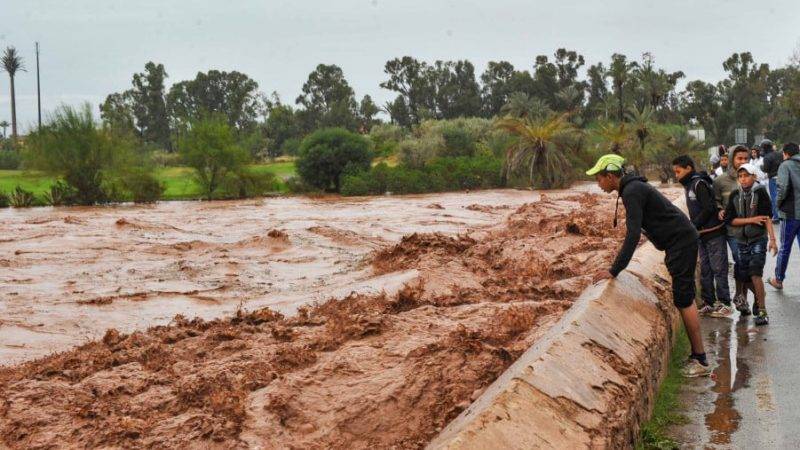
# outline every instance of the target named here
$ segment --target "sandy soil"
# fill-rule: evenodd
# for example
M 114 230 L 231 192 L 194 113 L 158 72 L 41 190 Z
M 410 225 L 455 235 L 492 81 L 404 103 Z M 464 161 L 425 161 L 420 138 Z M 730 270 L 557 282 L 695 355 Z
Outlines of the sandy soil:
M 13 284 L 19 298 L 34 291 L 54 306 L 65 293 L 65 279 L 80 283 L 81 268 L 63 263 L 73 252 L 95 260 L 85 263 L 101 281 L 75 287 L 71 308 L 104 323 L 89 327 L 134 329 L 153 316 L 130 325 L 122 317 L 98 311 L 153 309 L 165 317 L 176 312 L 169 302 L 188 303 L 187 312 L 165 325 L 127 334 L 111 329 L 100 340 L 62 353 L 0 371 L 0 439 L 11 448 L 101 447 L 276 448 L 421 448 L 561 316 L 589 281 L 590 269 L 607 265 L 625 227 L 612 228 L 613 198 L 585 193 L 549 195 L 531 203 L 531 194 L 497 192 L 477 194 L 376 200 L 360 203 L 334 203 L 313 219 L 277 226 L 263 226 L 264 204 L 234 204 L 243 214 L 225 217 L 232 236 L 214 239 L 198 231 L 197 222 L 214 217 L 213 207 L 232 208 L 228 205 L 210 204 L 196 217 L 161 211 L 184 219 L 179 223 L 140 217 L 112 210 L 98 213 L 101 217 L 41 222 L 62 229 L 73 221 L 104 224 L 56 255 L 45 252 L 45 258 L 60 260 L 63 274 L 28 261 L 27 271 L 9 262 L 16 275 L 32 281 Z M 293 278 L 281 285 L 286 296 L 316 293 L 313 283 L 296 281 L 302 276 L 319 277 L 329 295 L 337 286 L 358 283 L 381 288 L 387 279 L 407 281 L 406 287 L 381 294 L 366 289 L 345 298 L 308 306 L 293 298 L 278 301 L 246 275 L 269 270 L 278 259 L 293 261 L 279 273 Z M 27 219 L 18 222 L 23 260 L 36 257 L 45 249 Z M 244 297 L 250 312 L 241 311 L 223 319 L 192 318 L 196 311 L 219 315 L 222 306 Z M 255 247 L 243 234 L 256 227 L 266 233 Z M 181 283 L 195 283 L 188 293 L 171 284 L 182 273 Z M 54 320 L 40 328 L 47 330 L 58 319 L 39 312 L 36 320 Z M 358 220 L 342 212 L 346 207 L 364 212 Z M 145 247 L 156 249 L 153 257 L 141 262 Z M 168 288 L 150 289 L 146 282 L 168 284 Z M 31 321 L 21 309 L 13 320 Z M 52 292 L 39 287 L 50 278 Z M 107 292 L 116 283 L 125 293 Z M 296 262 L 303 256 L 317 262 Z M 278 309 L 253 309 L 266 304 Z

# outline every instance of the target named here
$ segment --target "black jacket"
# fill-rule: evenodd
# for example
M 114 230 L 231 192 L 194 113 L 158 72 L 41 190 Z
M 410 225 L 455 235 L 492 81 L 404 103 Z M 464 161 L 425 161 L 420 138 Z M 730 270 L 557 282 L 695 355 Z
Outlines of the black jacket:
M 768 178 L 772 178 L 777 176 L 778 169 L 783 160 L 782 152 L 773 150 L 764 154 L 762 163 L 761 170 L 767 174 Z
M 718 217 L 719 210 L 717 207 L 712 186 L 713 182 L 706 172 L 698 172 L 692 171 L 680 180 L 685 189 L 687 206 L 691 222 L 698 231 L 711 230 L 700 234 L 700 238 L 705 241 L 717 237 L 724 235 L 726 231 L 723 223 Z
M 643 177 L 632 174 L 625 174 L 620 181 L 619 195 L 622 199 L 626 210 L 626 236 L 622 246 L 610 270 L 611 275 L 616 276 L 627 267 L 637 246 L 643 231 L 656 248 L 660 250 L 684 248 L 697 242 L 698 233 L 687 216 L 668 200 Z

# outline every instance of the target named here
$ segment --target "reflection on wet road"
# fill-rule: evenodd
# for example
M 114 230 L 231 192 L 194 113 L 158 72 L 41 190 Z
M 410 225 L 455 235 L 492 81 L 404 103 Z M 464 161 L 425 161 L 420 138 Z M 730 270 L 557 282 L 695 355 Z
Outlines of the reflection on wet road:
M 767 305 L 771 322 L 767 327 L 755 327 L 752 317 L 740 317 L 737 312 L 733 319 L 703 318 L 702 325 L 709 359 L 718 365 L 711 377 L 687 380 L 681 392 L 681 402 L 685 408 L 684 412 L 690 423 L 673 428 L 670 434 L 683 448 L 738 449 L 760 448 L 795 449 L 800 447 L 800 257 L 796 254 L 792 259 L 783 292 L 767 287 Z M 774 258 L 768 258 L 764 277 L 770 276 L 774 270 Z

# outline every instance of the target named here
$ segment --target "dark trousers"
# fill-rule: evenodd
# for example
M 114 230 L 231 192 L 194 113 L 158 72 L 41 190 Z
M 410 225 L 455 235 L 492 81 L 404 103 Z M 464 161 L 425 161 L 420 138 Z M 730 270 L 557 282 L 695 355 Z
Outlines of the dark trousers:
M 729 305 L 731 301 L 728 280 L 728 267 L 727 244 L 725 236 L 720 236 L 709 239 L 698 241 L 701 276 L 701 297 L 704 303 L 708 305 L 713 305 L 716 299 L 724 304 Z
M 696 292 L 695 285 L 695 270 L 697 265 L 698 255 L 698 246 L 696 240 L 690 244 L 679 248 L 667 248 L 665 254 L 665 263 L 672 280 L 673 304 L 680 309 L 691 306 L 694 302 Z

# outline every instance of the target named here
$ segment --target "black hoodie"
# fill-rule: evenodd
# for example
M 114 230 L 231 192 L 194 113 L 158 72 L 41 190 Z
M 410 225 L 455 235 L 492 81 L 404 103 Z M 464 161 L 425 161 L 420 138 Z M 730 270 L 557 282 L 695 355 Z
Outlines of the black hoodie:
M 619 195 L 626 209 L 626 222 L 627 230 L 623 244 L 610 270 L 611 274 L 616 277 L 629 263 L 637 246 L 643 231 L 656 248 L 660 250 L 683 248 L 697 242 L 698 233 L 687 216 L 668 200 L 643 177 L 628 173 L 624 175 L 620 181 Z
M 706 172 L 702 171 L 700 172 L 692 171 L 679 180 L 685 189 L 686 195 L 687 208 L 691 222 L 698 231 L 707 230 L 700 235 L 700 239 L 706 241 L 710 239 L 724 235 L 726 231 L 723 222 L 719 220 L 718 216 L 719 210 L 716 205 L 712 186 L 713 182 Z

